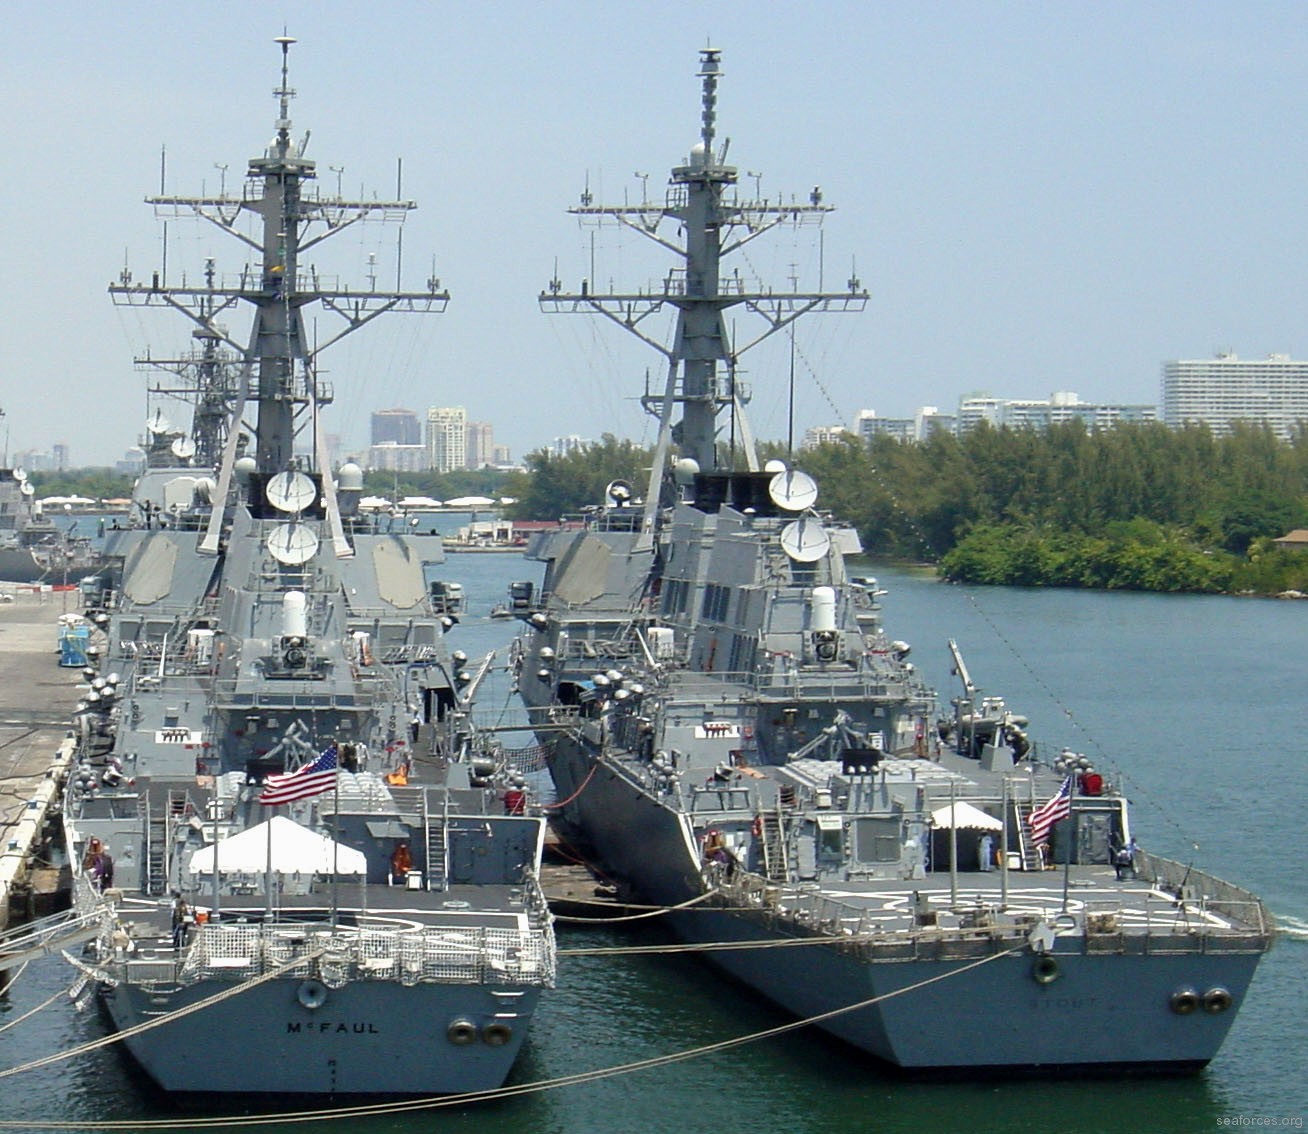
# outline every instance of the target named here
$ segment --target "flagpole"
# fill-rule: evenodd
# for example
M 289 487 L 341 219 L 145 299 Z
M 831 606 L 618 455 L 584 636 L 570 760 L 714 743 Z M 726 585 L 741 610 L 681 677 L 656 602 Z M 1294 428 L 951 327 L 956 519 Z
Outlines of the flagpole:
M 950 873 L 951 909 L 956 909 L 958 904 L 957 840 L 956 789 L 957 783 L 955 779 L 950 780 L 950 825 L 949 829 L 950 843 Z
M 212 779 L 210 808 L 213 825 L 213 842 L 214 854 L 211 920 L 217 921 L 220 911 L 219 854 L 219 816 L 220 808 L 218 796 L 218 777 L 216 772 Z
M 331 925 L 334 930 L 337 926 L 338 914 L 338 866 L 339 844 L 339 794 L 340 754 L 338 746 L 337 749 L 333 778 L 334 788 L 333 821 L 333 867 L 331 885 Z
M 1002 824 L 1000 853 L 1001 869 L 1001 910 L 1007 910 L 1009 902 L 1009 883 L 1008 860 L 1009 828 L 1009 807 L 1010 803 L 1008 774 L 1006 772 L 1002 779 L 1002 801 L 1001 810 Z
M 272 870 L 272 835 L 271 820 L 276 814 L 277 808 L 274 804 L 272 813 L 265 822 L 266 832 L 265 888 L 265 904 L 267 911 L 271 914 L 273 907 Z
M 1075 791 L 1075 780 L 1069 777 L 1068 790 L 1068 812 L 1067 819 L 1070 823 L 1064 859 L 1064 870 L 1062 912 L 1067 914 L 1069 901 L 1070 867 L 1076 831 L 1076 813 L 1072 805 Z

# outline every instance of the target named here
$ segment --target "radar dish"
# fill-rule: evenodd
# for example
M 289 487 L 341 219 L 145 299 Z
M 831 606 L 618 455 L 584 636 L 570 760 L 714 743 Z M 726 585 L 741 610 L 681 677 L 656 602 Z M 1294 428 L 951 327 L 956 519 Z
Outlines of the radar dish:
M 786 525 L 780 536 L 780 543 L 787 556 L 797 562 L 807 563 L 818 561 L 826 555 L 830 547 L 830 538 L 820 523 L 811 519 L 801 518 Z
M 23 467 L 19 466 L 13 470 L 13 475 L 15 480 L 21 483 L 27 481 L 28 475 Z
M 304 564 L 314 557 L 319 547 L 319 538 L 307 525 L 291 522 L 277 526 L 266 538 L 266 547 L 275 560 L 283 565 L 294 566 Z
M 316 498 L 317 490 L 312 480 L 301 472 L 285 472 L 274 475 L 265 485 L 265 495 L 269 503 L 279 510 L 285 512 L 301 512 L 310 506 Z
M 184 436 L 180 436 L 173 441 L 171 447 L 171 451 L 175 457 L 181 460 L 188 460 L 193 457 L 196 451 L 196 447 L 194 442 L 191 438 Z
M 21 493 L 25 496 L 33 496 L 35 493 L 35 486 L 25 480 L 21 480 Z
M 630 503 L 633 495 L 632 485 L 623 480 L 614 480 L 607 485 L 605 492 L 606 498 L 610 505 L 616 507 L 621 507 Z
M 811 507 L 817 499 L 817 486 L 812 477 L 802 471 L 788 469 L 775 475 L 769 483 L 769 495 L 773 502 L 781 508 L 788 511 L 802 511 Z
M 161 411 L 157 410 L 147 419 L 146 428 L 148 432 L 157 435 L 162 435 L 172 431 L 172 425 L 166 416 Z

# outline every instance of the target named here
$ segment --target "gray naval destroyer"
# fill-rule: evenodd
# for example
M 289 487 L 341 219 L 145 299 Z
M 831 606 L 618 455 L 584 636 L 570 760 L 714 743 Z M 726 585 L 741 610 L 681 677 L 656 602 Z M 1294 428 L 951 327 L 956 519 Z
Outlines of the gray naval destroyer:
M 67 530 L 54 522 L 35 497 L 35 488 L 22 466 L 10 466 L 7 457 L 0 461 L 0 581 L 15 583 L 75 583 L 94 573 L 100 563 L 90 537 L 76 533 L 76 523 Z M 0 420 L 4 419 L 4 411 L 0 409 Z
M 338 338 L 387 311 L 442 311 L 448 298 L 435 279 L 421 292 L 334 288 L 303 261 L 305 249 L 359 221 L 402 218 L 412 202 L 340 199 L 317 190 L 313 163 L 291 135 L 285 36 L 276 134 L 235 196 L 151 198 L 163 216 L 197 215 L 246 241 L 256 261 L 226 281 L 211 262 L 200 281 L 135 283 L 127 273 L 110 290 L 120 304 L 172 307 L 191 318 L 200 347 L 179 372 L 194 393 L 194 436 L 151 416 L 152 453 L 127 522 L 110 535 L 94 611 L 96 667 L 75 723 L 79 758 L 64 801 L 76 910 L 100 926 L 86 954 L 72 957 L 79 998 L 98 993 L 127 1050 L 162 1088 L 183 1092 L 435 1094 L 494 1088 L 504 1081 L 524 1041 L 538 997 L 555 979 L 552 923 L 537 879 L 545 826 L 503 753 L 472 726 L 471 699 L 484 670 L 445 641 L 457 619 L 434 608 L 425 564 L 441 561 L 439 538 L 380 530 L 359 514 L 361 471 L 351 463 L 330 474 L 317 411 L 330 398 L 305 331 L 304 309 L 314 303 L 344 318 Z M 247 342 L 234 340 L 222 320 L 241 303 L 254 310 Z
M 524 623 L 517 683 L 548 755 L 564 818 L 640 899 L 668 907 L 675 929 L 720 967 L 790 1012 L 898 1068 L 924 1073 L 1196 1070 L 1216 1054 L 1275 930 L 1264 906 L 1253 894 L 1143 849 L 1119 787 L 1075 753 L 1041 754 L 1000 698 L 983 698 L 967 677 L 949 723 L 936 722 L 935 696 L 915 673 L 907 644 L 884 633 L 876 583 L 850 576 L 845 554 L 858 543 L 815 508 L 818 486 L 799 470 L 757 468 L 743 423 L 736 365 L 746 345 L 732 341 L 726 314 L 740 308 L 763 318 L 763 338 L 809 311 L 858 310 L 866 298 L 856 278 L 842 294 L 756 288 L 722 266 L 727 255 L 775 226 L 818 220 L 827 209 L 816 190 L 805 203 L 744 199 L 714 137 L 719 53 L 702 51 L 702 134 L 687 161 L 672 170 L 664 200 L 609 208 L 582 198 L 581 219 L 619 223 L 679 253 L 682 261 L 652 292 L 565 291 L 556 280 L 540 298 L 546 310 L 602 314 L 664 351 L 668 364 L 665 393 L 645 400 L 660 421 L 655 464 L 644 503 L 618 482 L 578 529 L 544 536 L 531 550 L 547 565 L 540 595 L 521 583 L 510 593 Z M 663 309 L 676 313 L 671 347 L 661 348 L 643 320 Z M 736 464 L 717 436 L 719 414 L 732 414 Z

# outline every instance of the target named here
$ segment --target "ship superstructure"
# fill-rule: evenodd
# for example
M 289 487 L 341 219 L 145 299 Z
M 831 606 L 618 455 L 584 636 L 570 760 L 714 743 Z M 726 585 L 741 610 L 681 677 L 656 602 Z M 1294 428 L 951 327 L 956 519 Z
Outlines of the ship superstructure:
M 732 250 L 779 223 L 819 218 L 827 209 L 816 190 L 805 205 L 742 202 L 714 130 L 720 53 L 701 52 L 702 128 L 691 158 L 672 169 L 665 205 L 610 210 L 583 200 L 581 215 L 611 218 L 652 236 L 670 220 L 684 243 L 656 236 L 680 261 L 655 294 L 565 294 L 556 280 L 541 298 L 545 308 L 598 312 L 659 348 L 669 360 L 655 464 L 644 503 L 618 482 L 582 529 L 549 535 L 532 548 L 547 567 L 541 594 L 516 596 L 523 620 L 518 688 L 541 733 L 565 818 L 641 899 L 666 906 L 679 933 L 705 946 L 711 960 L 786 1009 L 900 1068 L 929 1071 L 1201 1067 L 1216 1053 L 1274 930 L 1255 896 L 1137 846 L 1124 796 L 1075 753 L 1041 756 L 1021 718 L 968 683 L 948 724 L 936 723 L 936 696 L 915 673 L 908 644 L 885 633 L 876 581 L 851 576 L 846 558 L 858 541 L 817 509 L 819 485 L 784 464 L 758 470 L 733 374 L 743 346 L 730 341 L 723 311 L 741 304 L 764 318 L 762 338 L 809 311 L 861 308 L 866 295 L 856 279 L 842 295 L 748 289 L 722 265 Z M 678 313 L 669 347 L 645 334 L 643 316 L 668 305 Z M 730 408 L 732 444 L 724 444 L 717 417 Z
M 288 38 L 284 36 L 275 138 L 250 164 L 240 196 L 150 198 L 164 216 L 195 215 L 246 243 L 254 260 L 229 280 L 210 261 L 200 284 L 122 278 L 110 288 L 116 302 L 180 310 L 197 328 L 201 384 L 192 433 L 154 421 L 162 455 L 142 475 L 128 526 L 111 533 L 98 601 L 104 636 L 77 721 L 80 763 L 69 787 L 65 819 L 79 911 L 103 911 L 104 931 L 78 965 L 135 1058 L 166 1090 L 263 1093 L 443 1093 L 499 1086 L 521 1048 L 539 992 L 554 982 L 554 941 L 538 877 L 545 825 L 502 753 L 472 726 L 471 703 L 483 671 L 446 644 L 458 618 L 433 608 L 426 567 L 442 559 L 438 537 L 386 531 L 358 511 L 363 479 L 357 465 L 329 469 L 318 411 L 332 399 L 315 366 L 324 348 L 388 311 L 441 311 L 449 298 L 434 279 L 420 292 L 352 289 L 321 278 L 304 254 L 322 240 L 366 219 L 402 219 L 412 201 L 348 201 L 320 193 L 304 143 L 291 138 Z M 312 304 L 340 316 L 339 330 L 310 344 L 305 313 Z M 254 313 L 247 341 L 237 341 L 224 324 L 243 305 Z

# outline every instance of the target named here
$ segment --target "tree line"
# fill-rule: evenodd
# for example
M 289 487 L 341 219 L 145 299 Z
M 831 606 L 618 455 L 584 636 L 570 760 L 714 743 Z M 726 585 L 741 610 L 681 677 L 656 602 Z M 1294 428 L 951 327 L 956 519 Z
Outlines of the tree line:
M 823 504 L 857 526 L 870 554 L 937 562 L 945 577 L 970 582 L 1200 592 L 1308 590 L 1308 555 L 1278 549 L 1272 541 L 1294 528 L 1308 527 L 1308 434 L 1284 441 L 1265 428 L 1241 425 L 1219 438 L 1203 425 L 1174 429 L 1155 423 L 1128 424 L 1098 432 L 1074 421 L 1041 431 L 980 427 L 961 437 L 940 433 L 917 445 L 878 436 L 867 446 L 851 440 L 805 453 L 798 462 L 824 485 Z
M 1173 430 L 1158 423 L 1132 423 L 1097 432 L 1075 421 L 1040 431 L 981 426 L 960 437 L 940 432 L 917 444 L 877 435 L 868 444 L 852 437 L 797 454 L 794 463 L 818 478 L 820 508 L 857 527 L 869 556 L 934 563 L 946 577 L 967 582 L 1172 591 L 1273 593 L 1308 589 L 1308 553 L 1276 548 L 1274 540 L 1294 528 L 1308 528 L 1308 431 L 1286 441 L 1264 428 L 1240 424 L 1220 438 L 1202 424 Z M 542 450 L 527 455 L 525 471 L 472 470 L 455 474 L 369 472 L 365 490 L 383 495 L 516 497 L 506 512 L 514 519 L 555 520 L 601 502 L 610 481 L 626 480 L 643 496 L 653 458 L 653 449 L 606 434 L 599 443 L 561 455 Z M 82 476 L 34 475 L 40 489 L 95 496 L 127 495 L 127 480 L 84 469 Z M 762 445 L 761 457 L 786 456 L 784 445 Z
M 869 556 L 932 563 L 950 579 L 982 583 L 1224 593 L 1308 591 L 1308 553 L 1278 549 L 1272 541 L 1294 528 L 1308 527 L 1308 433 L 1285 442 L 1266 428 L 1240 425 L 1219 438 L 1204 424 L 1174 429 L 1155 423 L 1128 424 L 1096 432 L 1074 421 L 1040 431 L 981 426 L 960 437 L 940 432 L 917 444 L 879 435 L 867 443 L 852 437 L 797 454 L 794 463 L 818 478 L 819 507 L 856 526 Z M 521 519 L 554 519 L 602 501 L 606 483 L 623 478 L 643 493 L 653 450 L 607 435 L 600 444 L 562 456 L 541 452 L 528 455 L 526 472 L 510 477 L 504 488 L 519 501 L 511 513 Z M 761 445 L 760 457 L 787 457 L 784 445 Z

